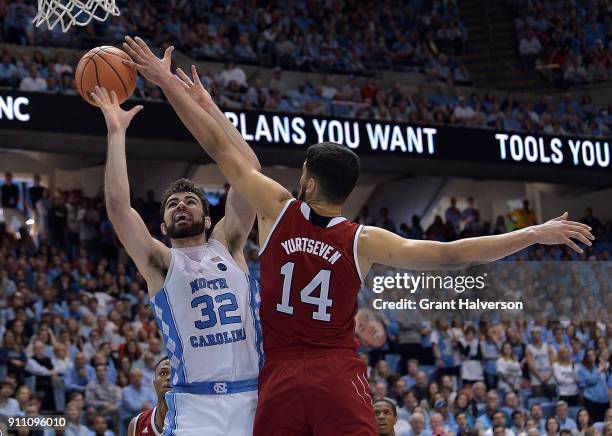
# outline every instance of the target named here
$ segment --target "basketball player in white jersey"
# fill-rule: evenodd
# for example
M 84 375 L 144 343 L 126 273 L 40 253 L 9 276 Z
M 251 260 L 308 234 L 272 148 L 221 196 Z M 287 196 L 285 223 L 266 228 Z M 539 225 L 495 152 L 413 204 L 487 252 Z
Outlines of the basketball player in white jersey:
M 254 222 L 255 212 L 232 188 L 228 194 L 225 217 L 215 226 L 207 240 L 206 235 L 211 226 L 208 202 L 203 192 L 189 180 L 181 179 L 171 184 L 163 195 L 161 232 L 171 239 L 172 249 L 152 238 L 139 214 L 131 208 L 125 149 L 126 129 L 142 105 L 125 112 L 120 108 L 114 93 L 109 96 L 106 90 L 97 88 L 94 98 L 104 114 L 108 129 L 108 152 L 105 177 L 105 194 L 108 215 L 120 240 L 147 282 L 149 296 L 163 337 L 171 367 L 170 382 L 173 390 L 165 395 L 168 408 L 164 425 L 164 434 L 184 436 L 251 436 L 257 401 L 257 379 L 263 356 L 261 349 L 261 330 L 259 325 L 257 285 L 249 280 L 242 248 Z M 227 132 L 228 140 L 236 141 L 255 168 L 260 168 L 256 157 L 238 133 Z

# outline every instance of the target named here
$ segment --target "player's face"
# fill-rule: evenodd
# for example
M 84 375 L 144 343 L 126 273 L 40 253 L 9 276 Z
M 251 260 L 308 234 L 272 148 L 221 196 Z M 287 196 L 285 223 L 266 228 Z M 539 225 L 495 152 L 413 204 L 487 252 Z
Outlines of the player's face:
M 154 386 L 157 396 L 159 397 L 163 396 L 167 392 L 171 390 L 170 381 L 170 368 L 168 360 L 164 360 L 157 366 L 156 370 L 154 382 Z
M 388 434 L 392 431 L 397 419 L 393 412 L 391 406 L 383 402 L 380 402 L 374 405 L 374 409 L 378 430 L 380 435 Z
M 163 232 L 165 228 L 165 234 L 172 239 L 178 239 L 194 237 L 203 234 L 206 228 L 206 222 L 209 218 L 204 216 L 203 207 L 201 200 L 196 194 L 188 192 L 184 193 L 177 193 L 170 196 L 166 201 L 164 213 L 164 224 L 162 230 Z

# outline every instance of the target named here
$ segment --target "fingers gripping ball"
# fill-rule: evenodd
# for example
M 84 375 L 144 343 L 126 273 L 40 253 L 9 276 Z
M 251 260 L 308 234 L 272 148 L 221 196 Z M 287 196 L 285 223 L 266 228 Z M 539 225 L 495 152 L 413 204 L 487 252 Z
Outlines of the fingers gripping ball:
M 78 90 L 82 97 L 90 104 L 97 106 L 91 95 L 97 85 L 109 91 L 115 91 L 119 104 L 127 100 L 132 94 L 136 86 L 137 73 L 135 68 L 130 66 L 124 65 L 123 60 L 131 61 L 130 56 L 122 50 L 111 46 L 101 46 L 91 50 L 81 58 L 75 72 L 75 83 Z

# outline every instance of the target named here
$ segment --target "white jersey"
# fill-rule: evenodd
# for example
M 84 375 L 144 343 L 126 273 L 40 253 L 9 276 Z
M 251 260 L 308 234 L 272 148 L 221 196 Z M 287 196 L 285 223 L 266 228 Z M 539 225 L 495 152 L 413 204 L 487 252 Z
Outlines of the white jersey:
M 539 373 L 550 372 L 552 368 L 550 360 L 548 344 L 544 342 L 538 347 L 532 344 L 527 345 L 527 350 L 532 354 L 535 364 L 536 368 Z M 531 384 L 537 386 L 541 385 L 541 380 L 534 375 L 536 374 L 530 374 L 530 378 Z
M 224 246 L 212 238 L 205 246 L 171 249 L 171 260 L 163 287 L 151 301 L 157 322 L 162 333 L 171 368 L 170 381 L 173 388 L 166 396 L 169 407 L 164 433 L 178 434 L 176 429 L 185 430 L 181 434 L 218 434 L 247 434 L 250 429 L 239 432 L 219 427 L 209 428 L 214 422 L 231 423 L 231 414 L 235 412 L 234 402 L 244 410 L 249 403 L 253 416 L 257 399 L 257 377 L 263 362 L 262 337 L 259 316 L 259 294 L 256 282 L 250 280 L 247 274 L 240 269 Z M 211 409 L 220 420 L 193 412 L 191 408 Z M 223 412 L 219 406 L 227 404 L 227 415 Z M 225 399 L 215 397 L 221 394 Z

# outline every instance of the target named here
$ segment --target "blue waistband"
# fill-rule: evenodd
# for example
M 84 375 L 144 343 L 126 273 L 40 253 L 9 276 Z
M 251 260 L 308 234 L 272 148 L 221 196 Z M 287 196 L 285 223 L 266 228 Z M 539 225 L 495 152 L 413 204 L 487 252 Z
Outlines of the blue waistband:
M 243 380 L 222 382 L 197 382 L 184 385 L 177 385 L 172 388 L 172 391 L 178 393 L 187 393 L 199 395 L 216 395 L 231 394 L 250 391 L 256 391 L 258 388 L 258 383 L 257 378 Z

